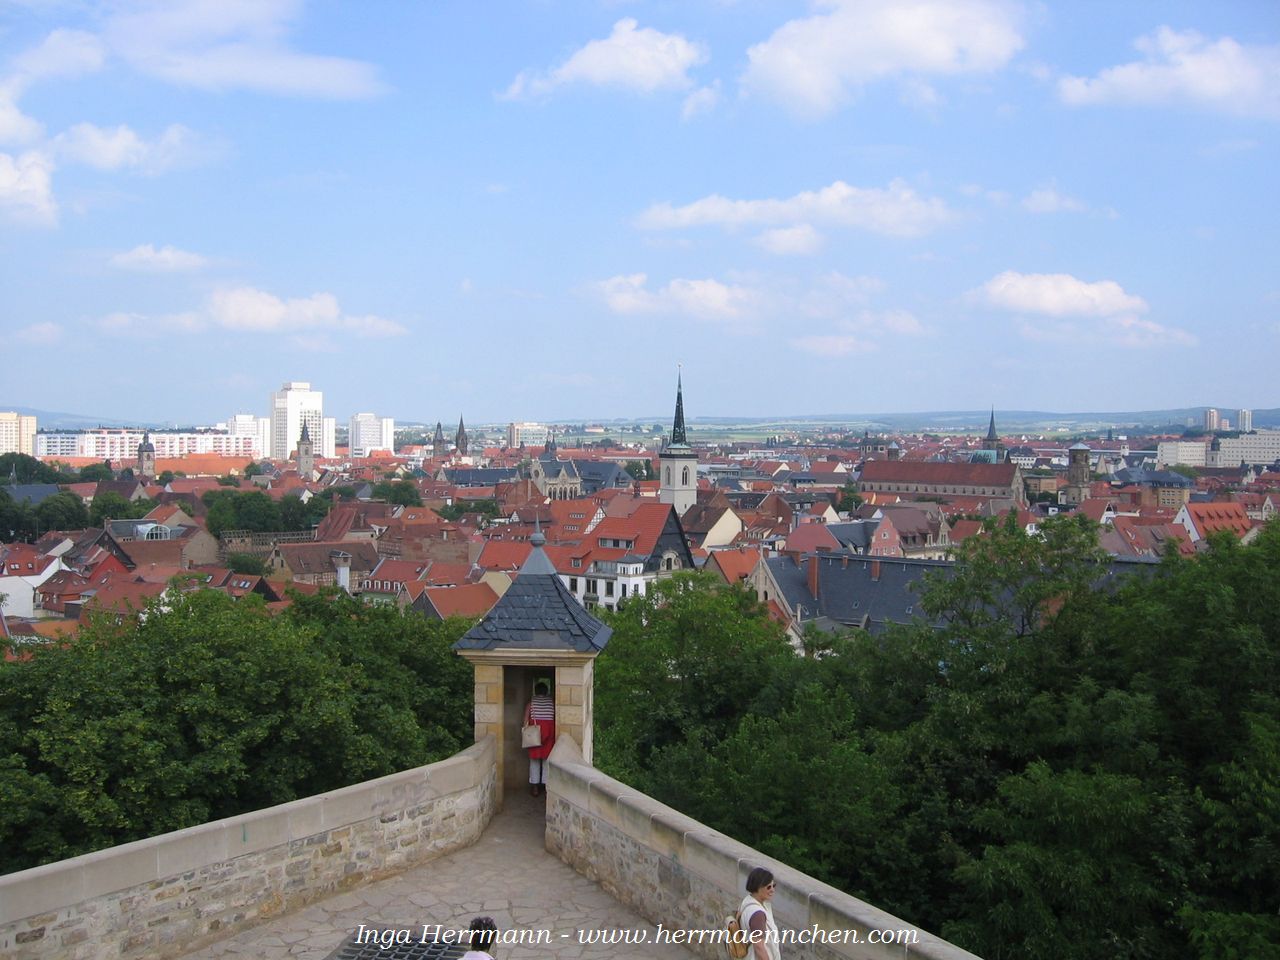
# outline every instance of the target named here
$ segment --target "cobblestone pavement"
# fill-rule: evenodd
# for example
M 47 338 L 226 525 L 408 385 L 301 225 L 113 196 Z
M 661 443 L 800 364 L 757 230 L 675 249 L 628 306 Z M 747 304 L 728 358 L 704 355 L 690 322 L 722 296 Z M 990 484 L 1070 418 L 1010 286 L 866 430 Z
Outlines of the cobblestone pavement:
M 672 960 L 696 956 L 681 946 L 649 942 L 639 945 L 579 943 L 579 931 L 610 930 L 645 931 L 651 938 L 657 928 L 543 849 L 544 799 L 513 792 L 507 795 L 504 812 L 495 817 L 476 844 L 382 881 L 338 894 L 184 956 L 182 960 L 226 960 L 248 956 L 260 960 L 324 960 L 363 923 L 371 926 L 409 928 L 416 939 L 423 923 L 465 928 L 476 914 L 492 915 L 501 931 L 523 928 L 550 930 L 551 944 L 502 946 L 493 951 L 498 960 L 534 960 L 538 958 L 573 958 L 579 960 Z

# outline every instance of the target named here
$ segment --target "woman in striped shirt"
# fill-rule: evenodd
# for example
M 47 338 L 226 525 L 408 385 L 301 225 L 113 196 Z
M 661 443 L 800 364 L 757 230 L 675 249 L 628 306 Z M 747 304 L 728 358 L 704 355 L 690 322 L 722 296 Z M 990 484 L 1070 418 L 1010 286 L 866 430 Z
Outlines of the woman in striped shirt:
M 526 708 L 524 721 L 524 725 L 537 724 L 541 732 L 541 745 L 529 748 L 530 766 L 529 779 L 531 796 L 538 796 L 545 793 L 545 758 L 550 754 L 555 738 L 555 704 L 550 692 L 550 682 L 545 678 L 540 678 L 535 683 L 533 696 Z

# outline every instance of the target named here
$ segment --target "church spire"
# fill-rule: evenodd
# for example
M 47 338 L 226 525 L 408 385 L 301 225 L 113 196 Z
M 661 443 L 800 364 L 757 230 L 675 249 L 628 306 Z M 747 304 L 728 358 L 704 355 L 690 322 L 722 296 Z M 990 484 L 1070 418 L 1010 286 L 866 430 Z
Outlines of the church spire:
M 464 456 L 468 455 L 468 439 L 462 416 L 460 415 L 458 428 L 455 440 L 455 446 L 459 455 Z
M 309 443 L 311 442 L 308 425 L 304 419 L 302 426 L 300 442 Z
M 673 426 L 670 441 L 671 445 L 687 445 L 687 437 L 682 396 L 682 379 L 681 374 L 678 370 L 677 394 Z
M 998 439 L 994 418 L 994 407 L 992 407 L 989 428 L 986 437 L 987 441 L 994 441 Z

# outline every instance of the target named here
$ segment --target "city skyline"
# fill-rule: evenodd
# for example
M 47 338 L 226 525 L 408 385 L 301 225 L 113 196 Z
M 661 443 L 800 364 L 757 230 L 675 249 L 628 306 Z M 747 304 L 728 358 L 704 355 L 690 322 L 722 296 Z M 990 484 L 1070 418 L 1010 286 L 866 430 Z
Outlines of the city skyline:
M 464 412 L 469 422 L 631 417 L 665 409 L 682 361 L 694 418 L 868 410 L 1147 410 L 1187 405 L 1275 408 L 1271 365 L 1280 348 L 1276 123 L 1280 120 L 1280 23 L 1268 3 L 1088 6 L 967 0 L 898 3 L 529 3 L 494 12 L 456 3 L 378 7 L 375 18 L 339 5 L 267 0 L 249 6 L 175 3 L 8 5 L 0 36 L 0 335 L 9 355 L 0 408 L 31 407 L 145 421 L 218 422 L 239 411 L 265 415 L 263 399 L 286 380 L 313 381 L 339 419 L 367 410 L 404 420 L 423 410 Z

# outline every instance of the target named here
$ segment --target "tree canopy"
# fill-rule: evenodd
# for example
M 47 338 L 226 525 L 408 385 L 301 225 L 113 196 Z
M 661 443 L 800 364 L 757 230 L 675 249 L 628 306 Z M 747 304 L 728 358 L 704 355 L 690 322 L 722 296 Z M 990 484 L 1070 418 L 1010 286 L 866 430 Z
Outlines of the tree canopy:
M 296 598 L 288 612 L 272 617 L 255 597 L 237 601 L 213 590 L 164 596 L 135 621 L 90 621 L 73 642 L 36 650 L 28 662 L 0 662 L 0 855 L 1 873 L 271 805 L 441 759 L 461 749 L 471 740 L 471 669 L 450 648 L 470 623 L 435 621 L 331 594 Z
M 615 637 L 597 662 L 596 759 L 600 767 L 706 823 L 988 958 L 1194 957 L 1203 960 L 1280 956 L 1280 922 L 1273 899 L 1280 882 L 1280 524 L 1272 524 L 1248 547 L 1226 536 L 1194 560 L 1172 556 L 1125 578 L 1111 577 L 1088 524 L 1068 518 L 1030 537 L 1014 523 L 994 525 L 985 537 L 968 538 L 952 576 L 930 583 L 923 605 L 933 623 L 833 638 L 816 657 L 766 655 L 782 641 L 759 607 L 721 586 L 678 580 L 614 616 Z

